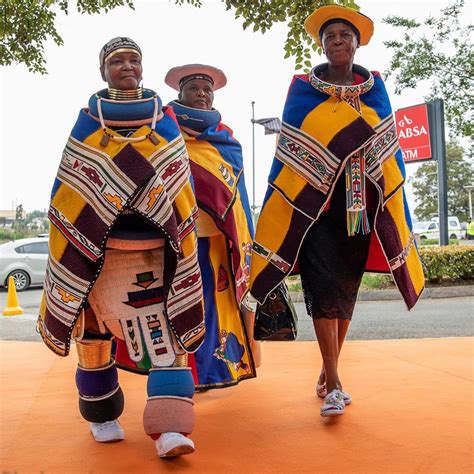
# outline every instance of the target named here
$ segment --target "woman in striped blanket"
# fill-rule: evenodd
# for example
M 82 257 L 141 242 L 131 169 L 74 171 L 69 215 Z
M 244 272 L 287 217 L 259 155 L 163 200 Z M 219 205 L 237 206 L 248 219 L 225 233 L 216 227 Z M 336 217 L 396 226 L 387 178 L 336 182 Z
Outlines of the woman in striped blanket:
M 413 235 L 410 216 L 403 190 L 405 177 L 404 166 L 388 96 L 381 76 L 353 63 L 357 47 L 368 44 L 373 32 L 373 21 L 356 11 L 342 6 L 331 5 L 319 8 L 304 21 L 306 30 L 323 50 L 328 62 L 314 67 L 309 74 L 295 76 L 290 86 L 283 114 L 283 124 L 269 178 L 269 185 L 256 231 L 251 264 L 251 292 L 260 303 L 264 302 L 270 292 L 290 273 L 300 273 L 308 313 L 312 318 L 324 364 L 316 387 L 317 395 L 324 399 L 320 416 L 342 415 L 353 398 L 344 390 L 338 372 L 338 358 L 348 330 L 363 272 L 368 271 L 391 273 L 409 310 L 415 305 L 424 287 L 424 277 Z
M 81 111 L 64 151 L 53 190 L 49 216 L 52 223 L 49 246 L 50 251 L 38 326 L 45 343 L 57 354 L 67 356 L 72 338 L 76 341 L 79 361 L 76 377 L 81 415 L 88 421 L 95 440 L 99 442 L 121 441 L 125 434 L 118 420 L 124 408 L 124 396 L 119 384 L 116 366 L 111 354 L 113 344 L 118 340 L 117 358 L 148 366 L 147 400 L 143 416 L 144 430 L 155 442 L 159 457 L 172 457 L 194 452 L 194 443 L 189 437 L 194 425 L 194 383 L 187 361 L 187 354 L 196 350 L 203 341 L 204 331 L 201 277 L 198 263 L 194 219 L 197 213 L 186 149 L 172 110 L 162 106 L 157 93 L 139 86 L 142 80 L 141 49 L 130 38 L 118 37 L 108 42 L 100 52 L 100 71 L 109 88 L 92 95 L 88 108 Z
M 221 122 L 221 116 L 213 106 L 214 92 L 226 84 L 226 77 L 222 71 L 214 67 L 200 64 L 190 64 L 170 69 L 164 81 L 179 93 L 178 99 L 169 104 L 175 112 L 189 155 L 199 213 L 197 221 L 199 263 L 203 279 L 205 309 L 206 333 L 203 345 L 189 358 L 197 388 L 201 390 L 230 386 L 256 375 L 255 368 L 260 358 L 260 343 L 252 340 L 254 314 L 248 300 L 248 287 L 250 254 L 253 237 L 253 226 L 244 178 L 242 149 L 229 128 Z

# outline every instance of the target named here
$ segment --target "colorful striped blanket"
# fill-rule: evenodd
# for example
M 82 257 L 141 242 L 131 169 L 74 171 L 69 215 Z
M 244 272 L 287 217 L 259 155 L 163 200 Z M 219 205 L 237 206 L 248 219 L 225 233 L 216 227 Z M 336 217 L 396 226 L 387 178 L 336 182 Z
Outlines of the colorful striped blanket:
M 120 214 L 127 208 L 139 214 L 166 237 L 164 288 L 167 295 L 165 306 L 169 323 L 181 347 L 188 352 L 196 351 L 204 337 L 204 328 L 201 278 L 197 256 L 197 242 L 195 229 L 196 203 L 191 183 L 188 155 L 173 112 L 169 107 L 164 109 L 153 131 L 146 125 L 141 125 L 131 137 L 150 136 L 142 141 L 130 142 L 104 141 L 104 134 L 98 121 L 85 108 L 81 111 L 64 151 L 53 190 L 49 214 L 51 225 L 49 245 L 50 251 L 38 324 L 39 330 L 46 344 L 59 355 L 65 356 L 69 353 L 71 335 L 75 324 L 102 267 L 108 233 Z M 120 136 L 115 132 L 107 127 L 107 133 Z
M 409 310 L 414 306 L 424 288 L 424 277 L 412 230 L 411 219 L 403 189 L 405 171 L 389 100 L 383 81 L 378 73 L 372 74 L 356 65 L 357 73 L 364 76 L 366 82 L 352 86 L 336 86 L 318 81 L 314 75 L 295 76 L 290 87 L 283 115 L 283 125 L 268 181 L 268 188 L 258 223 L 251 261 L 251 293 L 262 304 L 267 296 L 295 267 L 302 242 L 311 225 L 318 219 L 330 199 L 337 179 L 343 173 L 347 160 L 356 153 L 362 153 L 365 161 L 365 177 L 372 182 L 378 191 L 378 202 L 366 271 L 391 272 Z

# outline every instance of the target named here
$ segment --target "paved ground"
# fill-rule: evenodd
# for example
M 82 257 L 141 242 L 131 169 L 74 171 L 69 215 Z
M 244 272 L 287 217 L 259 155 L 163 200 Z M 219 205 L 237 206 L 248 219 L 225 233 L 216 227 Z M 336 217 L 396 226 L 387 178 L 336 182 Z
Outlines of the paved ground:
M 456 298 L 422 299 L 411 312 L 407 311 L 404 304 L 401 300 L 389 301 L 358 301 L 349 333 L 347 338 L 354 340 L 364 340 L 418 338 L 474 336 L 474 297 L 458 297 Z M 20 304 L 25 311 L 25 315 L 10 317 L 0 316 L 0 340 L 17 340 L 30 341 L 41 340 L 35 330 L 35 323 L 37 315 L 41 290 L 36 289 L 19 293 Z M 295 303 L 299 319 L 299 340 L 314 340 L 314 332 L 311 319 L 307 316 L 303 303 Z M 0 292 L 0 308 L 4 308 L 6 301 L 6 292 Z

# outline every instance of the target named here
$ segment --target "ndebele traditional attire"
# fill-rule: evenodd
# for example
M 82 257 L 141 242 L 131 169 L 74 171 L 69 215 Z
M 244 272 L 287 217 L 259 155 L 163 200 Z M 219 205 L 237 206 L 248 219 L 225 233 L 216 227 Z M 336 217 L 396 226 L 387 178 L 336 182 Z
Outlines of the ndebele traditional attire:
M 183 106 L 178 100 L 169 104 L 174 110 L 188 150 L 195 194 L 199 208 L 199 216 L 197 220 L 199 263 L 203 281 L 205 309 L 206 333 L 203 345 L 189 358 L 197 389 L 217 388 L 233 385 L 244 379 L 255 377 L 256 373 L 251 349 L 253 341 L 249 339 L 242 310 L 247 301 L 250 255 L 253 231 L 250 209 L 244 180 L 242 149 L 229 128 L 222 124 L 220 114 L 216 109 L 206 110 Z M 205 78 L 215 90 L 225 85 L 225 75 L 219 69 L 201 65 L 189 65 L 172 69 L 167 75 L 165 81 L 177 91 L 183 84 L 183 76 L 188 82 L 194 78 Z M 147 369 L 142 366 L 136 366 L 135 370 Z M 249 327 L 254 322 L 248 321 Z
M 112 91 L 105 89 L 90 97 L 88 109 L 81 110 L 63 154 L 53 191 L 49 214 L 51 222 L 50 251 L 38 326 L 45 343 L 59 355 L 68 356 L 71 339 L 75 339 L 80 357 L 76 377 L 81 415 L 91 423 L 96 441 L 105 440 L 93 430 L 117 419 L 123 411 L 124 401 L 111 351 L 113 337 L 124 341 L 122 357 L 138 364 L 145 361 L 151 368 L 147 386 L 148 396 L 143 419 L 146 433 L 156 440 L 163 433 L 191 434 L 194 423 L 194 383 L 187 362 L 187 354 L 196 351 L 203 341 L 204 327 L 201 278 L 197 256 L 197 242 L 194 221 L 197 209 L 191 182 L 188 155 L 172 110 L 162 106 L 159 97 L 152 90 L 140 89 L 138 96 L 132 99 L 128 91 L 115 91 L 116 100 L 111 99 Z

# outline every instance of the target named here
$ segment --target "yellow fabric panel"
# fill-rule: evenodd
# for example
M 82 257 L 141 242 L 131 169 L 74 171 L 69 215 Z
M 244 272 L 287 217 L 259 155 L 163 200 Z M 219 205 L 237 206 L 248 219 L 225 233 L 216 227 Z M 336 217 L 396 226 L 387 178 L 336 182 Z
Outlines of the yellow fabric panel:
M 374 126 L 378 124 L 381 120 L 378 114 L 375 110 L 370 107 L 369 107 L 361 101 L 361 114 L 364 119 L 365 120 L 372 126 Z
M 257 229 L 257 233 L 255 239 L 256 243 L 263 242 L 266 248 L 271 249 L 277 249 L 282 245 L 282 240 L 288 233 L 293 212 L 293 209 L 276 190 L 272 194 L 265 204 L 265 211 L 260 217 Z M 259 275 L 266 265 L 271 263 L 254 252 L 252 252 L 251 271 L 251 283 Z
M 281 189 L 285 191 L 285 193 L 290 200 L 295 200 L 298 195 L 307 183 L 307 181 L 296 173 L 286 166 L 284 166 L 274 181 L 275 185 Z
M 187 212 L 193 208 L 195 204 L 194 194 L 190 183 L 188 182 L 182 189 L 180 193 L 176 197 L 174 203 L 179 212 L 183 210 Z M 181 242 L 181 246 L 184 256 L 188 256 L 192 254 L 196 249 L 196 236 L 195 232 L 187 235 Z
M 412 283 L 414 287 L 416 294 L 420 294 L 425 285 L 425 278 L 419 255 L 415 245 L 413 245 L 409 253 L 407 258 L 406 263 Z
M 389 212 L 396 225 L 398 235 L 402 245 L 405 248 L 408 244 L 411 234 L 411 232 L 407 224 L 407 220 L 405 214 L 405 209 L 403 199 L 403 192 L 401 188 L 388 202 L 386 208 L 385 212 Z M 425 279 L 422 267 L 415 245 L 413 243 L 406 260 L 406 267 L 409 273 L 412 283 L 417 294 L 420 293 L 424 286 Z
M 216 236 L 209 238 L 209 256 L 212 267 L 214 271 L 214 288 L 216 288 L 214 296 L 218 318 L 218 328 L 219 332 L 224 330 L 228 333 L 234 333 L 241 344 L 245 345 L 245 351 L 241 360 L 250 367 L 249 350 L 243 324 L 237 304 L 232 279 L 232 274 L 225 236 L 222 233 L 220 236 Z M 225 270 L 230 280 L 228 288 L 222 291 L 217 291 L 218 277 L 218 272 L 221 265 Z M 236 370 L 231 362 L 226 365 L 231 373 L 233 380 L 247 373 L 240 368 Z
M 403 199 L 403 192 L 401 187 L 390 199 L 387 203 L 385 212 L 389 212 L 397 228 L 398 233 L 402 246 L 405 247 L 408 243 L 411 233 L 410 229 L 408 228 Z
M 221 232 L 217 227 L 212 217 L 206 212 L 200 208 L 199 211 L 199 215 L 196 221 L 197 233 L 198 237 L 209 237 L 219 235 Z
M 319 141 L 322 145 L 327 146 L 336 134 L 355 120 L 360 117 L 359 113 L 344 101 L 339 101 L 333 97 L 330 97 L 307 114 L 300 128 L 303 131 Z
M 87 203 L 72 189 L 65 185 L 60 185 L 51 203 L 52 206 L 59 210 L 62 214 L 67 215 L 68 220 L 73 224 Z M 49 244 L 49 248 L 50 252 L 56 260 L 60 259 L 69 241 L 51 224 L 51 228 Z
M 244 242 L 247 243 L 251 243 L 253 239 L 252 238 L 249 229 L 247 218 L 244 207 L 241 203 L 240 192 L 237 192 L 236 200 L 232 208 L 232 210 L 234 217 L 238 233 L 238 239 L 241 244 Z M 238 250 L 242 253 L 242 247 Z
M 117 142 L 113 140 L 109 140 L 108 144 L 105 147 L 100 145 L 100 143 L 104 135 L 103 131 L 100 129 L 87 137 L 83 142 L 88 145 L 107 154 L 112 157 L 116 156 L 125 146 L 130 143 L 136 150 L 146 158 L 148 157 L 157 151 L 157 146 L 148 139 L 139 142 Z M 131 135 L 133 137 L 138 137 L 146 135 L 150 132 L 150 127 L 146 126 L 142 126 Z M 165 146 L 168 142 L 165 138 L 155 132 L 154 135 L 160 140 L 159 147 Z M 117 136 L 122 136 L 114 131 L 107 128 L 108 133 Z
M 118 154 L 123 148 L 126 144 L 113 141 L 110 139 L 105 147 L 99 144 L 104 136 L 103 130 L 99 129 L 93 133 L 83 140 L 83 143 L 94 148 L 95 149 L 103 152 L 112 157 Z M 109 133 L 119 136 L 120 135 L 116 133 L 109 129 L 107 129 Z
M 237 183 L 237 180 L 231 165 L 226 162 L 215 147 L 208 142 L 203 140 L 196 140 L 194 137 L 184 136 L 189 154 L 191 160 L 199 165 L 221 181 L 232 193 Z M 223 165 L 234 179 L 234 186 L 232 187 L 225 181 L 219 169 L 219 165 Z
M 393 155 L 385 161 L 382 165 L 382 170 L 383 172 L 385 185 L 384 194 L 385 197 L 392 193 L 394 189 L 400 186 L 404 179 L 396 160 L 395 156 Z

